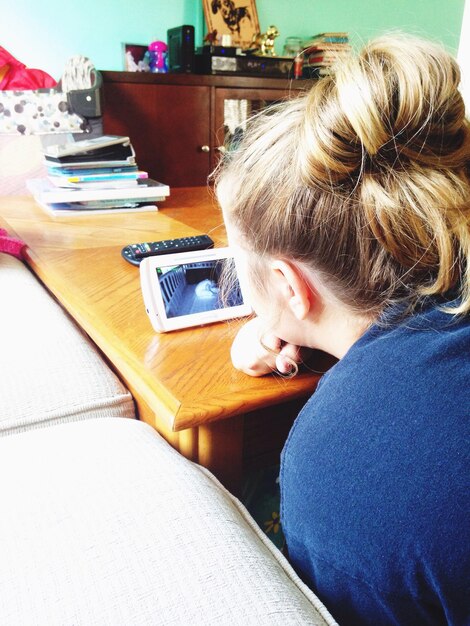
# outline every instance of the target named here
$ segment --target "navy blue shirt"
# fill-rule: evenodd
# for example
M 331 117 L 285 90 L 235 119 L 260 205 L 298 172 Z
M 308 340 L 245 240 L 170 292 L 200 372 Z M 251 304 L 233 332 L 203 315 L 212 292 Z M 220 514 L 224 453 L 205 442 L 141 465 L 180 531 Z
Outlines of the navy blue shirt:
M 470 625 L 470 318 L 455 318 L 432 307 L 401 321 L 370 328 L 328 373 L 296 420 L 282 454 L 281 473 L 281 518 L 291 562 L 307 584 L 313 589 L 341 625 Z

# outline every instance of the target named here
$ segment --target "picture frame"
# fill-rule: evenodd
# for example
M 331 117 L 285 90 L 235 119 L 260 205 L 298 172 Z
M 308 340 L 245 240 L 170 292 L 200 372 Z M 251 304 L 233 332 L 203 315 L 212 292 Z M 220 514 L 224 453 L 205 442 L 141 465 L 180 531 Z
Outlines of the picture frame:
M 148 58 L 148 46 L 139 44 L 124 43 L 122 44 L 123 52 L 123 59 L 124 71 L 139 72 L 150 72 L 150 68 Z
M 221 45 L 223 36 L 230 36 L 232 46 L 244 49 L 250 48 L 253 38 L 260 33 L 260 30 L 256 5 L 256 0 L 203 0 L 204 15 L 208 32 L 215 39 L 213 43 Z

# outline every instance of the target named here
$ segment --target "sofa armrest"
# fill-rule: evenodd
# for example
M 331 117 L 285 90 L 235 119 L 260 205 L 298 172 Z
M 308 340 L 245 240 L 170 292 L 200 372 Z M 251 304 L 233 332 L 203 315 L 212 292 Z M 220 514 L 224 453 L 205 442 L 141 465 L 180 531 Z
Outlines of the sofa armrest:
M 4 513 L 0 518 L 0 614 L 5 624 L 33 624 L 43 626 L 74 624 L 78 626 L 173 624 L 178 625 L 327 625 L 336 624 L 320 601 L 299 579 L 287 561 L 259 529 L 244 507 L 208 472 L 178 454 L 147 424 L 133 420 L 100 419 L 64 424 L 0 440 L 0 474 L 12 478 L 0 482 L 0 497 Z
M 0 254 L 0 291 L 2 302 L 0 309 L 0 396 L 2 400 L 0 411 L 0 435 L 10 434 L 65 421 L 76 421 L 98 416 L 135 417 L 135 410 L 131 395 L 105 363 L 94 345 L 50 295 L 21 261 L 6 254 Z

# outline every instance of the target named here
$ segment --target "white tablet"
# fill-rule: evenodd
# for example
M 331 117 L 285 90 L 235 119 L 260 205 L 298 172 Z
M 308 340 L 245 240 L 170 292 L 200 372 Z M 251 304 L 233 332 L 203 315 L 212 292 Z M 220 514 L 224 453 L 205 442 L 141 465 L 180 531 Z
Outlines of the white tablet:
M 158 332 L 163 332 L 221 321 L 249 315 L 252 310 L 245 299 L 235 271 L 233 256 L 229 248 L 214 249 L 148 257 L 142 260 L 140 267 L 141 286 L 145 307 L 153 327 Z M 230 280 L 224 279 L 228 269 L 230 265 Z

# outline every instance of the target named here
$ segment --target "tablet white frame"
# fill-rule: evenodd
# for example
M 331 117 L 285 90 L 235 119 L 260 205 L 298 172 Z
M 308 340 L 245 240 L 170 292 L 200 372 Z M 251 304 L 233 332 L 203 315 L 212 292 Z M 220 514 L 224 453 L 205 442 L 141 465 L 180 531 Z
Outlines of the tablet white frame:
M 140 279 L 143 298 L 147 314 L 155 331 L 160 332 L 165 332 L 217 322 L 249 315 L 253 311 L 247 302 L 246 296 L 240 281 L 240 287 L 244 304 L 237 306 L 187 315 L 172 317 L 167 317 L 156 268 L 169 267 L 207 261 L 212 261 L 233 258 L 233 254 L 229 248 L 216 248 L 212 249 L 190 252 L 184 252 L 166 255 L 158 255 L 145 258 L 140 264 Z

